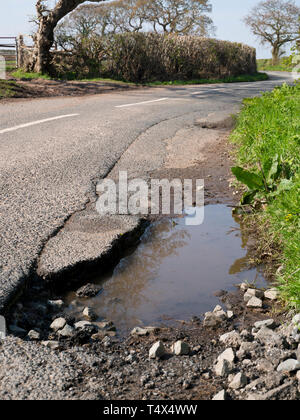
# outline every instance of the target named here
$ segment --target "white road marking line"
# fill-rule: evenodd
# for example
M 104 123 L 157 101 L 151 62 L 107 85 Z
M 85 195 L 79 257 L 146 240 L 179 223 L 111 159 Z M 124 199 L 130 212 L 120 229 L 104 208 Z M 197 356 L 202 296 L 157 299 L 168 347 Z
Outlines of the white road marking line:
M 10 132 L 24 128 L 30 127 L 35 125 L 42 124 L 48 122 L 71 117 L 79 116 L 79 114 L 67 114 L 69 115 L 64 115 L 50 118 L 36 121 L 24 124 L 9 128 L 1 130 L 0 129 L 0 134 L 4 134 L 5 133 Z
M 134 106 L 139 105 L 148 104 L 158 102 L 165 101 L 169 99 L 170 98 L 162 98 L 160 99 L 154 100 L 141 102 L 137 103 L 128 104 L 115 106 L 115 108 L 121 108 Z

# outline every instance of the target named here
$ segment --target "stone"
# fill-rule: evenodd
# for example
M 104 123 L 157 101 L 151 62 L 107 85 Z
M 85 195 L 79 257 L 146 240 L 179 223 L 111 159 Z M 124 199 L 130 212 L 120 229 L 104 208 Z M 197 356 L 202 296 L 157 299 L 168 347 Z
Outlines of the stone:
M 246 291 L 250 288 L 249 284 L 248 284 L 244 282 L 245 283 L 240 284 L 240 286 L 239 286 L 242 291 Z
M 235 360 L 235 354 L 232 348 L 227 348 L 218 358 L 218 362 L 221 361 L 225 360 L 231 364 L 229 365 L 233 365 Z
M 7 332 L 6 331 L 6 321 L 4 317 L 0 315 L 0 340 L 4 340 L 6 337 Z
M 262 344 L 273 347 L 280 347 L 282 344 L 282 338 L 277 334 L 273 331 L 268 328 L 264 327 L 260 329 L 256 335 L 256 339 L 262 343 Z
M 40 333 L 34 330 L 33 330 L 29 331 L 29 332 L 27 336 L 30 340 L 37 341 L 41 340 L 40 339 Z
M 78 289 L 76 292 L 77 297 L 82 298 L 92 298 L 96 296 L 102 290 L 101 288 L 96 286 L 97 285 L 90 284 L 88 284 Z
M 89 327 L 91 327 L 94 325 L 91 322 L 87 321 L 78 321 L 78 322 L 74 324 L 75 329 L 80 330 L 82 330 Z
M 247 377 L 241 372 L 236 375 L 235 375 L 234 379 L 230 382 L 229 387 L 232 389 L 237 390 L 243 388 L 247 385 Z
M 227 319 L 227 315 L 225 311 L 222 308 L 222 310 L 214 312 L 214 315 L 219 319 L 222 321 L 225 321 Z
M 215 374 L 220 377 L 225 377 L 229 374 L 231 369 L 230 366 L 229 362 L 226 360 L 219 360 L 215 366 L 214 371 L 215 369 Z
M 222 343 L 227 346 L 230 346 L 235 348 L 239 347 L 242 341 L 239 333 L 235 331 L 231 331 L 231 332 L 225 334 L 220 337 L 219 340 Z
M 276 324 L 273 319 L 269 319 L 264 321 L 259 321 L 254 324 L 254 327 L 259 330 L 260 329 L 264 327 L 272 329 L 276 328 Z
M 247 292 L 244 294 L 243 300 L 245 300 L 243 301 L 247 303 L 248 302 L 252 299 L 253 296 Z
M 172 348 L 172 352 L 176 355 L 189 355 L 190 351 L 190 348 L 188 344 L 180 340 L 173 344 Z
M 145 336 L 149 335 L 149 331 L 147 329 L 139 327 L 135 327 L 131 332 L 130 334 L 133 335 L 141 336 Z
M 253 297 L 261 299 L 263 298 L 264 294 L 262 291 L 254 289 L 248 289 L 246 293 L 244 295 L 244 300 L 245 302 L 249 302 Z
M 93 311 L 93 309 L 89 307 L 85 307 L 83 311 L 83 315 L 85 319 L 87 319 L 89 321 L 94 321 L 98 318 L 97 314 Z
M 212 401 L 225 401 L 227 399 L 227 395 L 225 390 L 223 390 L 221 391 L 213 397 Z
M 209 328 L 214 328 L 220 326 L 221 323 L 222 325 L 223 320 L 214 313 L 212 312 L 207 312 L 205 315 L 205 317 L 203 323 L 204 327 Z
M 95 341 L 101 341 L 106 337 L 114 337 L 116 336 L 116 332 L 114 331 L 107 331 L 103 330 L 105 331 L 99 331 L 91 336 L 91 339 Z
M 99 322 L 92 324 L 94 325 L 101 330 L 112 331 L 116 331 L 116 328 L 112 321 L 102 321 L 104 322 Z
M 266 291 L 265 290 L 264 296 L 265 298 L 273 301 L 278 299 L 279 293 L 277 289 L 270 289 Z
M 234 315 L 233 311 L 227 311 L 227 317 L 228 319 L 232 319 L 234 316 Z
M 295 342 L 300 342 L 300 330 L 298 325 L 294 327 L 292 331 L 291 335 L 290 335 Z
M 263 307 L 263 303 L 262 300 L 256 297 L 253 297 L 248 301 L 247 306 L 247 307 L 252 308 L 261 308 Z
M 294 316 L 292 321 L 294 325 L 300 326 L 300 314 L 298 314 Z
M 298 348 L 296 353 L 297 359 L 299 362 L 300 360 L 300 345 L 299 343 Z
M 245 358 L 252 357 L 256 351 L 258 347 L 258 344 L 255 342 L 242 342 L 239 350 L 236 354 L 237 358 L 241 360 Z
M 277 372 L 292 372 L 300 370 L 300 363 L 298 360 L 292 359 L 288 359 L 280 364 L 277 369 Z
M 158 341 L 150 348 L 149 353 L 149 358 L 151 359 L 162 358 L 166 353 L 163 343 L 160 341 Z
M 213 311 L 214 313 L 218 312 L 223 311 L 223 308 L 219 305 L 217 305 Z
M 52 350 L 60 349 L 59 348 L 60 346 L 58 341 L 42 341 L 41 344 L 46 347 Z
M 64 306 L 64 302 L 61 300 L 48 300 L 48 306 L 49 306 L 53 309 L 58 310 L 63 308 Z
M 66 324 L 67 323 L 65 319 L 61 317 L 62 318 L 58 318 L 54 320 L 50 326 L 50 328 L 56 332 L 61 329 L 63 329 Z
M 64 338 L 69 338 L 73 336 L 75 331 L 74 328 L 67 324 L 66 324 L 64 328 L 58 331 L 58 335 Z
M 296 375 L 296 378 L 300 384 L 300 370 L 299 370 Z

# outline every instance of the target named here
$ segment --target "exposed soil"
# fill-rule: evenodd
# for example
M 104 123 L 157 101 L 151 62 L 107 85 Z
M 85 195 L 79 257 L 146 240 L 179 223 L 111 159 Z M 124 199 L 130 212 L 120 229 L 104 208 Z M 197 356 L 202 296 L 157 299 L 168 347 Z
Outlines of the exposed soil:
M 123 83 L 113 82 L 71 81 L 55 80 L 33 79 L 17 79 L 10 77 L 7 79 L 16 82 L 16 86 L 13 97 L 16 98 L 37 98 L 50 97 L 73 96 L 78 96 L 100 94 L 117 90 L 120 91 L 134 89 L 141 87 L 145 88 L 145 86 L 141 86 Z

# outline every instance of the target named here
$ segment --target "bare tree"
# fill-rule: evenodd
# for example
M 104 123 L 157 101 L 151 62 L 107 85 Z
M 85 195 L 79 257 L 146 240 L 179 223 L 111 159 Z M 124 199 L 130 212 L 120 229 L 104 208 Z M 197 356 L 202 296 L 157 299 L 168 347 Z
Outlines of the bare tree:
M 142 30 L 146 21 L 146 14 L 143 0 L 118 0 L 107 3 L 96 5 L 89 4 L 80 6 L 66 17 L 62 21 L 57 27 L 55 31 L 55 39 L 59 45 L 65 48 L 66 45 L 71 45 L 74 39 L 96 35 L 102 36 L 110 34 L 129 32 L 137 32 Z
M 85 3 L 87 0 L 56 0 L 53 7 L 51 9 L 48 0 L 37 0 L 36 4 L 36 8 L 38 23 L 38 30 L 34 38 L 34 52 L 32 57 L 32 61 L 30 66 L 32 71 L 43 73 L 49 71 L 50 51 L 54 41 L 54 31 L 60 21 L 71 12 L 77 8 L 81 4 Z M 88 0 L 91 2 L 98 3 L 105 0 Z
M 196 34 L 202 36 L 206 36 L 213 30 L 212 21 L 207 15 L 213 9 L 207 0 L 118 0 L 98 5 L 83 5 L 71 13 L 59 26 L 59 30 L 56 31 L 56 38 L 59 44 L 68 42 L 68 39 L 96 34 L 103 36 L 104 35 L 113 33 L 136 32 L 144 30 L 149 30 L 151 26 L 155 32 L 182 34 L 183 35 Z
M 250 28 L 254 35 L 255 35 L 260 39 L 263 44 L 270 44 L 272 47 L 272 59 L 273 65 L 278 64 L 281 50 L 284 45 L 299 40 L 299 25 L 300 9 L 293 0 L 265 0 L 260 2 L 257 6 L 253 8 L 249 14 L 245 17 L 244 21 Z
M 154 32 L 173 33 L 184 35 L 193 34 L 203 36 L 208 36 L 213 30 L 213 26 L 211 18 L 206 14 L 212 12 L 212 7 L 208 0 L 144 0 L 144 5 L 147 15 L 147 19 L 153 26 Z

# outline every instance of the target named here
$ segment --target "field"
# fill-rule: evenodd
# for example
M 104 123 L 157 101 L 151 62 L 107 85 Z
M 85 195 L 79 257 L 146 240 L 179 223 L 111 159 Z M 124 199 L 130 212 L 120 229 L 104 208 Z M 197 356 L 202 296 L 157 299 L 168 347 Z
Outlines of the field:
M 272 64 L 272 60 L 270 59 L 258 59 L 257 62 L 258 67 L 258 71 L 281 71 L 292 72 L 295 66 L 296 65 L 292 63 L 291 57 L 285 57 L 280 59 L 280 63 L 278 65 L 274 66 Z

